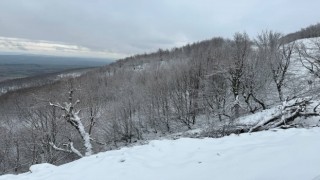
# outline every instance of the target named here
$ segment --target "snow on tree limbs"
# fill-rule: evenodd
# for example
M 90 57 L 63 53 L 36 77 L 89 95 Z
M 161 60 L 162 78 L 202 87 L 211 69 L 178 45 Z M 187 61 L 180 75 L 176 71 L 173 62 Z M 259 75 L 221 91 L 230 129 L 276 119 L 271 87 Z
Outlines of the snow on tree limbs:
M 305 98 L 299 98 L 288 101 L 284 101 L 282 105 L 280 107 L 279 105 L 279 110 L 274 113 L 274 114 L 262 121 L 261 121 L 250 129 L 249 132 L 253 132 L 258 131 L 270 129 L 278 127 L 280 127 L 283 125 L 287 126 L 286 125 L 291 122 L 296 118 L 298 117 L 319 116 L 319 113 L 315 112 L 313 107 L 313 111 L 311 112 L 307 110 L 307 106 L 311 104 L 311 100 L 310 96 Z
M 74 90 L 72 88 L 69 92 L 69 96 L 68 98 L 69 102 L 64 102 L 64 106 L 59 103 L 49 103 L 50 105 L 51 106 L 59 108 L 62 110 L 64 114 L 62 116 L 69 124 L 75 128 L 81 137 L 83 141 L 83 145 L 85 148 L 85 153 L 84 155 L 72 145 L 74 144 L 70 138 L 69 141 L 66 145 L 67 149 L 57 147 L 53 142 L 50 142 L 50 145 L 56 150 L 71 153 L 73 153 L 79 156 L 79 157 L 88 156 L 92 154 L 92 150 L 91 139 L 89 134 L 85 129 L 80 117 L 79 116 L 80 110 L 76 111 L 75 108 L 78 103 L 80 103 L 80 100 L 73 102 L 73 94 Z

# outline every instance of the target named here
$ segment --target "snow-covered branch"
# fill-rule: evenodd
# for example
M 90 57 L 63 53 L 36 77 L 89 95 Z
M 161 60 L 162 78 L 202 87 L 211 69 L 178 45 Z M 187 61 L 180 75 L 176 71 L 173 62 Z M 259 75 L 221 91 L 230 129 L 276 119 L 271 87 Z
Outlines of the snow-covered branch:
M 71 142 L 69 143 L 71 151 L 76 154 L 80 157 L 84 157 L 83 156 L 80 152 L 81 151 L 79 151 L 73 146 L 73 142 Z
M 65 149 L 57 147 L 53 142 L 48 143 L 52 146 L 52 148 L 56 150 L 56 151 L 60 151 L 68 153 L 73 153 L 79 156 L 79 157 L 83 157 L 83 155 L 79 152 L 81 151 L 79 151 L 73 146 L 73 142 L 70 141 L 68 144 L 66 144 L 69 149 Z
M 316 113 L 306 113 L 306 107 L 310 102 L 311 98 L 309 97 L 305 97 L 307 98 L 299 98 L 289 101 L 284 101 L 283 103 L 275 113 L 261 121 L 250 129 L 249 132 L 253 132 L 255 131 L 268 129 L 278 127 L 282 125 L 286 125 L 287 122 L 292 121 L 297 117 L 300 116 L 308 116 L 319 115 Z
M 64 119 L 77 130 L 81 137 L 83 141 L 83 144 L 86 150 L 85 152 L 85 156 L 88 156 L 92 154 L 92 146 L 90 141 L 90 137 L 89 133 L 87 133 L 82 122 L 81 123 L 81 119 L 79 116 L 80 110 L 76 111 L 75 108 L 75 107 L 79 102 L 80 104 L 80 100 L 78 100 L 73 103 L 73 90 L 70 90 L 69 93 L 69 104 L 68 102 L 64 102 L 64 106 L 59 103 L 50 103 L 51 106 L 60 108 L 64 113 L 63 116 Z M 69 143 L 71 151 L 82 157 L 81 153 L 73 147 L 73 143 L 71 141 L 70 145 Z

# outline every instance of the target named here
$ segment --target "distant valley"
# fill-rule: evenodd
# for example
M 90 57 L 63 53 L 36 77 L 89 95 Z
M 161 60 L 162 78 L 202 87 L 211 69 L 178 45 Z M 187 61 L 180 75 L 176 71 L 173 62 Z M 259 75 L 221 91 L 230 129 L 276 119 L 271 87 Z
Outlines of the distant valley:
M 112 61 L 107 59 L 89 58 L 62 57 L 48 56 L 24 55 L 0 55 L 0 82 L 12 79 L 22 78 L 40 75 L 46 74 L 55 73 L 67 70 L 76 69 L 89 68 L 102 66 L 110 63 Z

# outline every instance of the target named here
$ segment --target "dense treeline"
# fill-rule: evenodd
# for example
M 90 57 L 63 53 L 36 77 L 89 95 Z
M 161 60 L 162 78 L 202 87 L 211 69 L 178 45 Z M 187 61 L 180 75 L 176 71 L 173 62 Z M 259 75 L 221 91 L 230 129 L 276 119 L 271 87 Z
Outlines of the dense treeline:
M 289 34 L 283 37 L 283 40 L 286 42 L 292 42 L 299 39 L 312 38 L 316 37 L 320 37 L 320 23 L 316 23 L 318 24 L 311 25 L 305 28 L 303 28 L 299 31 L 292 33 Z
M 184 131 L 196 127 L 231 127 L 237 125 L 237 118 L 245 114 L 254 113 L 286 100 L 305 94 L 309 89 L 304 86 L 297 86 L 290 73 L 290 65 L 297 47 L 295 43 L 283 44 L 281 33 L 266 31 L 251 40 L 246 33 L 236 33 L 232 39 L 217 38 L 169 50 L 160 50 L 154 53 L 133 56 L 123 59 L 104 67 L 75 78 L 68 77 L 48 85 L 23 89 L 0 96 L 0 130 L 0 173 L 26 171 L 30 165 L 45 162 L 56 164 L 61 164 L 89 154 L 115 148 L 142 140 L 149 139 L 171 133 Z

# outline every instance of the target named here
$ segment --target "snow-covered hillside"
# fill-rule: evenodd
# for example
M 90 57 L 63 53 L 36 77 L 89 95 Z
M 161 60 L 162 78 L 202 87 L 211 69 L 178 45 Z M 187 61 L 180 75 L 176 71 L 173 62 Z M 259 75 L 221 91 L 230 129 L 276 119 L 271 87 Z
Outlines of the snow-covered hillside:
M 35 165 L 30 168 L 30 172 L 18 175 L 8 175 L 0 176 L 0 180 L 44 180 L 42 179 L 51 180 L 78 180 L 83 179 L 136 180 L 179 180 L 177 179 L 190 180 L 234 179 L 241 180 L 256 179 L 275 180 L 279 179 L 304 180 L 320 179 L 320 128 L 313 128 L 311 129 L 295 129 L 266 131 L 248 134 L 234 135 L 217 139 L 193 139 L 185 138 L 177 140 L 164 140 L 152 141 L 146 145 L 139 146 L 101 153 L 72 162 L 58 167 L 47 164 Z
M 297 48 L 293 51 L 292 58 L 288 71 L 288 76 L 286 82 L 286 87 L 284 87 L 284 91 L 288 94 L 293 94 L 296 96 L 304 96 L 308 95 L 317 96 L 316 92 L 319 86 L 319 80 L 311 73 L 310 73 L 308 69 L 303 66 L 310 66 L 310 62 L 309 64 L 302 56 L 301 58 L 297 49 Z M 302 45 L 306 47 L 307 52 L 311 54 L 312 55 L 316 55 L 317 49 L 316 44 L 320 39 L 318 36 L 317 38 L 315 38 L 301 39 L 294 42 L 296 46 L 301 48 Z

